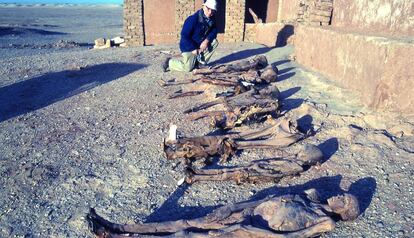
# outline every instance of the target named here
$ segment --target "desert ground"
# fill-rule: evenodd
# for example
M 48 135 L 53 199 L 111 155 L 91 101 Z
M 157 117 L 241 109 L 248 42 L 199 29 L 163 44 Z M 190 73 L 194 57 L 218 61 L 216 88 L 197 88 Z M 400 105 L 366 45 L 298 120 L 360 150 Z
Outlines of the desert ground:
M 118 223 L 169 221 L 184 218 L 195 218 L 206 214 L 221 205 L 289 193 L 299 193 L 309 188 L 315 188 L 326 198 L 348 190 L 359 199 L 362 214 L 353 222 L 337 222 L 337 229 L 321 237 L 414 237 L 414 115 L 373 111 L 359 102 L 358 95 L 343 88 L 333 81 L 304 68 L 294 61 L 294 46 L 270 49 L 254 43 L 222 43 L 214 56 L 212 64 L 226 63 L 251 57 L 260 54 L 265 54 L 271 64 L 279 69 L 277 85 L 281 92 L 282 110 L 289 112 L 301 128 L 314 131 L 314 135 L 284 150 L 246 150 L 231 159 L 225 166 L 243 164 L 255 159 L 273 157 L 297 151 L 305 144 L 317 145 L 324 152 L 325 162 L 296 177 L 283 179 L 280 183 L 250 184 L 237 184 L 230 182 L 209 182 L 178 186 L 176 182 L 183 177 L 182 167 L 176 166 L 176 162 L 166 160 L 162 145 L 170 124 L 176 124 L 181 135 L 190 136 L 204 135 L 212 132 L 207 120 L 190 121 L 182 112 L 197 103 L 210 100 L 206 94 L 178 99 L 167 99 L 173 92 L 192 86 L 161 87 L 157 81 L 175 79 L 179 81 L 195 77 L 190 73 L 162 73 L 160 63 L 167 53 L 179 53 L 177 45 L 170 45 L 92 50 L 93 42 L 98 37 L 109 38 L 122 35 L 122 6 L 86 6 L 46 5 L 24 6 L 2 4 L 0 10 L 0 130 L 0 237 L 93 237 L 84 218 L 92 206 L 104 217 Z

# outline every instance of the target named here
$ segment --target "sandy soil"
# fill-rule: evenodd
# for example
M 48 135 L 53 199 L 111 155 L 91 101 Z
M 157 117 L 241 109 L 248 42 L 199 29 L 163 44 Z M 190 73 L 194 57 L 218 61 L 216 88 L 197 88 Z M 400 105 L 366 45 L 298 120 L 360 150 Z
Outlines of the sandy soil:
M 283 109 L 293 114 L 302 128 L 316 131 L 315 135 L 285 150 L 285 154 L 297 151 L 306 143 L 317 145 L 325 154 L 327 161 L 298 177 L 284 179 L 278 184 L 238 185 L 228 182 L 212 182 L 177 187 L 176 182 L 183 176 L 181 169 L 165 159 L 161 145 L 171 122 L 177 124 L 180 132 L 189 136 L 202 135 L 211 132 L 207 121 L 188 122 L 182 112 L 196 103 L 208 100 L 205 95 L 168 101 L 167 96 L 181 87 L 162 88 L 156 83 L 160 79 L 189 79 L 192 74 L 172 73 L 161 73 L 159 63 L 165 55 L 161 51 L 177 51 L 177 45 L 92 50 L 88 48 L 95 38 L 117 36 L 122 30 L 122 8 L 93 8 L 93 18 L 89 14 L 92 9 L 85 7 L 4 7 L 0 7 L 0 64 L 0 194 L 0 237 L 92 237 L 85 220 L 89 208 L 94 207 L 107 218 L 120 223 L 161 221 L 199 217 L 220 205 L 252 199 L 260 199 L 267 195 L 300 192 L 308 188 L 317 188 L 324 198 L 348 190 L 359 198 L 363 213 L 357 220 L 350 222 L 338 222 L 336 230 L 322 237 L 414 237 L 414 215 L 413 183 L 414 116 L 372 111 L 359 103 L 358 96 L 342 88 L 323 77 L 307 70 L 289 59 L 294 50 L 292 46 L 272 49 L 249 43 L 222 44 L 214 57 L 215 63 L 224 63 L 265 53 L 271 63 L 279 68 L 279 80 L 277 84 L 282 93 Z M 227 165 L 244 164 L 251 160 L 279 155 L 282 151 L 264 150 L 244 151 Z M 60 46 L 53 47 L 59 40 L 64 40 Z

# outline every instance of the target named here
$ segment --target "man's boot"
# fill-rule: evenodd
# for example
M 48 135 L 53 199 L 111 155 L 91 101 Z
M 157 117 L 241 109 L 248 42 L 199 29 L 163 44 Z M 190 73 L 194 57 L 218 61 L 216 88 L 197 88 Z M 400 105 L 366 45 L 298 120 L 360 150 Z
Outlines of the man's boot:
M 197 55 L 197 62 L 201 65 L 205 65 L 208 63 L 205 61 L 204 54 L 205 53 L 201 53 Z
M 171 58 L 172 57 L 166 57 L 163 61 L 161 67 L 162 65 L 163 72 L 167 72 L 169 67 L 169 62 Z

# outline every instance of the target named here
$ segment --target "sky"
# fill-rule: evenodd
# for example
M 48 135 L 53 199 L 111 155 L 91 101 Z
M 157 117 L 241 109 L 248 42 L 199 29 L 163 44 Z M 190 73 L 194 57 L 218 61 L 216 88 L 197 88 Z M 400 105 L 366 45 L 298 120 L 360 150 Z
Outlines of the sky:
M 106 4 L 122 4 L 123 2 L 123 0 L 0 0 L 0 3 L 11 3 L 28 4 L 32 4 L 55 3 L 62 3 L 81 4 L 88 4 L 92 3 L 95 4 L 99 3 Z

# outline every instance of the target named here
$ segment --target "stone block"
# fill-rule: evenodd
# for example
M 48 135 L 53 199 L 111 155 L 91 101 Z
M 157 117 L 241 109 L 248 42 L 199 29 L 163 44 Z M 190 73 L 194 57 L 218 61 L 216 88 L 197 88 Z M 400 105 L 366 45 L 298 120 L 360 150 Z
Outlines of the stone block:
M 95 46 L 104 46 L 105 44 L 105 39 L 103 38 L 99 38 L 97 39 L 96 39 L 94 43 L 95 43 Z
M 95 40 L 95 44 L 93 48 L 96 49 L 103 49 L 110 48 L 112 47 L 112 43 L 110 39 L 109 39 L 100 38 Z
M 295 28 L 295 53 L 297 62 L 338 82 L 342 85 L 355 91 L 359 92 L 362 102 L 371 107 L 380 110 L 414 113 L 414 68 L 414 44 L 406 40 L 397 40 L 390 38 L 363 35 L 341 29 L 306 26 L 300 25 Z
M 285 25 L 286 24 L 280 23 L 260 23 L 262 24 L 257 24 L 256 29 L 256 31 L 254 41 L 257 43 L 265 45 L 269 47 L 275 47 L 277 42 L 278 35 Z
M 125 42 L 125 39 L 122 37 L 118 37 L 120 36 L 113 38 L 110 40 L 113 41 L 114 45 L 119 45 Z

